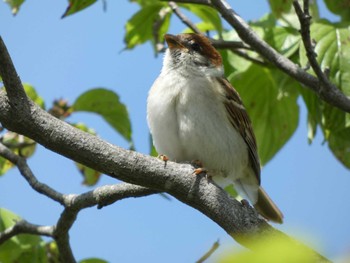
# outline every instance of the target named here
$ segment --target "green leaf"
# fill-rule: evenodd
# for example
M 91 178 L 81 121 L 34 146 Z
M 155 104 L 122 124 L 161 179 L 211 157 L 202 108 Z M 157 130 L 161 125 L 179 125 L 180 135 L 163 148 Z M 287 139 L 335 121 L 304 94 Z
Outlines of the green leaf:
M 164 8 L 169 9 L 165 3 L 156 2 L 156 3 L 146 5 L 142 8 L 130 18 L 127 22 L 125 27 L 126 29 L 124 40 L 126 44 L 126 48 L 131 49 L 138 45 L 142 44 L 147 41 L 153 39 L 153 28 L 155 21 L 159 20 L 161 9 Z M 169 27 L 169 21 L 164 27 Z M 163 32 L 165 28 L 162 28 Z
M 84 181 L 83 179 L 83 184 L 88 186 L 92 186 L 96 184 L 101 176 L 101 173 L 89 167 L 76 162 L 77 163 L 75 163 L 78 169 L 81 173 L 83 175 Z
M 5 4 L 6 3 L 10 6 L 12 14 L 15 15 L 17 14 L 21 5 L 23 4 L 24 0 L 4 0 Z
M 297 94 L 294 88 L 300 85 L 289 77 L 277 70 L 264 68 L 253 65 L 243 72 L 237 72 L 230 77 L 231 81 L 240 94 L 252 121 L 254 130 L 257 140 L 258 150 L 262 165 L 266 164 L 283 146 L 290 138 L 295 131 L 298 125 L 299 113 L 299 109 L 297 103 Z
M 338 160 L 349 169 L 350 169 L 350 129 L 349 127 L 333 132 L 331 132 L 328 137 L 328 143 L 331 150 Z
M 298 51 L 300 44 L 301 38 L 299 33 L 296 29 L 288 27 L 273 27 L 268 35 L 264 38 L 266 42 L 267 42 L 278 51 L 283 55 L 286 57 L 290 57 Z
M 315 51 L 317 54 L 317 60 L 323 70 L 329 69 L 329 78 L 335 85 L 343 91 L 345 95 L 350 96 L 350 43 L 349 36 L 350 32 L 348 24 L 340 23 L 333 24 L 324 20 L 312 24 L 311 29 L 311 36 L 316 42 Z M 309 143 L 313 139 L 318 125 L 321 127 L 324 137 L 335 157 L 347 167 L 350 168 L 350 151 L 349 114 L 320 101 L 316 95 L 304 90 L 301 93 L 308 109 Z M 305 48 L 301 45 L 300 52 L 300 64 L 304 67 L 308 65 Z M 314 74 L 313 69 L 308 69 L 310 73 Z
M 276 26 L 277 20 L 270 14 L 263 16 L 260 20 L 256 21 L 250 23 L 251 26 L 259 35 L 262 38 L 269 44 L 278 51 L 285 56 L 288 57 L 292 56 L 299 48 L 299 44 L 301 39 L 300 34 L 296 28 L 290 27 L 286 27 Z
M 23 86 L 26 93 L 29 98 L 34 101 L 37 105 L 43 109 L 45 109 L 45 103 L 42 97 L 40 97 L 33 86 L 29 84 L 25 83 L 23 83 Z
M 323 103 L 316 94 L 308 89 L 303 88 L 299 88 L 299 90 L 301 94 L 307 108 L 308 136 L 308 143 L 311 144 L 316 134 L 317 128 L 319 123 L 321 123 L 322 115 L 322 110 L 321 106 Z
M 202 5 L 188 4 L 179 4 L 179 6 L 180 6 L 187 9 L 191 12 L 197 16 L 204 22 L 202 25 L 204 25 L 209 29 L 207 30 L 212 30 L 214 29 L 220 34 L 223 30 L 221 18 L 216 10 L 210 7 Z M 205 24 L 212 24 L 209 26 Z M 200 27 L 201 25 L 201 24 L 199 24 Z M 205 28 L 206 27 L 202 28 L 205 29 Z
M 320 65 L 322 70 L 329 69 L 330 71 L 329 78 L 336 85 L 348 96 L 350 96 L 350 42 L 349 37 L 350 31 L 349 25 L 339 24 L 333 24 L 324 20 L 312 24 L 311 29 L 311 36 L 316 42 L 315 51 L 317 54 L 317 60 Z M 300 51 L 300 63 L 302 67 L 306 67 L 308 64 L 305 48 L 301 44 Z M 309 72 L 313 73 L 312 69 L 309 69 Z
M 129 118 L 128 112 L 126 106 L 120 102 L 119 97 L 115 92 L 102 88 L 96 88 L 88 91 L 80 95 L 72 105 L 72 111 L 74 112 L 83 111 L 96 113 L 100 115 L 119 133 L 128 141 L 132 144 L 131 129 L 131 124 Z
M 98 0 L 69 0 L 69 4 L 64 14 L 63 14 L 61 18 L 63 18 L 78 12 L 90 6 L 96 2 Z
M 288 262 L 315 262 L 315 253 L 311 249 L 301 246 L 298 241 L 293 242 L 272 236 L 268 236 L 268 237 L 257 239 L 249 244 L 250 247 L 254 247 L 254 252 L 246 250 L 243 250 L 235 253 L 231 252 L 227 252 L 221 256 L 221 258 L 217 261 L 220 263 L 255 263 Z
M 227 186 L 223 189 L 228 193 L 228 194 L 234 198 L 236 198 L 238 195 L 237 191 L 235 189 L 233 184 L 231 184 Z
M 44 247 L 42 239 L 38 236 L 33 235 L 21 234 L 13 237 L 1 245 L 0 254 L 0 262 L 46 262 L 47 258 L 44 252 Z M 14 225 L 18 221 L 22 219 L 19 216 L 10 211 L 0 207 L 0 232 Z
M 19 134 L 9 131 L 2 135 L 2 137 L 1 142 L 16 154 L 17 154 L 26 158 L 27 158 L 31 157 L 34 153 L 36 148 L 36 142 L 29 138 Z M 9 169 L 13 167 L 13 164 L 7 160 L 2 157 L 0 157 L 0 175 L 2 175 L 6 173 Z
M 298 17 L 292 4 L 292 1 L 276 0 L 268 0 L 271 2 L 275 2 L 274 4 L 276 8 L 276 9 L 272 10 L 276 18 L 278 18 L 278 24 L 281 26 L 286 27 L 290 27 L 299 30 L 300 28 L 300 23 Z M 319 18 L 319 11 L 317 3 L 317 1 L 310 1 L 309 6 L 309 12 L 313 20 L 313 21 L 317 21 Z M 303 6 L 303 2 L 302 0 L 298 0 L 299 3 L 302 8 Z M 284 1 L 284 5 L 283 7 L 283 3 Z
M 350 18 L 350 2 L 347 0 L 324 0 L 325 3 L 328 9 L 333 13 L 337 15 L 340 15 L 344 21 L 349 20 Z
M 78 262 L 81 263 L 107 263 L 109 262 L 101 259 L 95 258 L 88 258 L 90 259 L 85 259 Z
M 150 148 L 150 155 L 156 157 L 158 156 L 158 153 L 156 149 L 153 144 L 153 141 L 151 133 L 149 136 Z
M 287 13 L 291 10 L 292 6 L 292 1 L 278 0 L 269 0 L 270 7 L 272 12 L 274 15 L 274 16 L 278 18 L 282 16 L 283 13 Z
M 14 166 L 11 162 L 6 159 L 5 159 L 2 157 L 0 157 L 0 176 L 4 174 L 10 169 Z

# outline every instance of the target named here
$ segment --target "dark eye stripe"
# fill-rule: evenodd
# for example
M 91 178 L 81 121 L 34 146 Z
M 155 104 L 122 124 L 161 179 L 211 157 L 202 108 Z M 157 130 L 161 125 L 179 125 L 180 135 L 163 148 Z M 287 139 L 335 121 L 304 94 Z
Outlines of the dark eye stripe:
M 190 44 L 191 49 L 194 51 L 198 52 L 202 50 L 201 46 L 197 43 L 195 42 L 194 42 Z

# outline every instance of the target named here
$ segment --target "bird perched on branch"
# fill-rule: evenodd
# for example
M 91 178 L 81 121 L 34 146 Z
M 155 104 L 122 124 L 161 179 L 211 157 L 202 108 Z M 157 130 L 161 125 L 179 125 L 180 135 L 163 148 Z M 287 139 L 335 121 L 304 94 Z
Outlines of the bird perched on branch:
M 154 144 L 158 152 L 177 162 L 199 160 L 213 180 L 223 187 L 232 184 L 239 194 L 250 201 L 262 216 L 271 221 L 282 223 L 283 215 L 260 185 L 260 164 L 255 137 L 250 119 L 238 93 L 224 76 L 224 72 L 221 55 L 212 45 L 208 38 L 200 34 L 186 34 L 172 35 L 168 34 L 164 36 L 168 46 L 164 58 L 162 70 L 149 92 L 147 107 L 147 117 Z

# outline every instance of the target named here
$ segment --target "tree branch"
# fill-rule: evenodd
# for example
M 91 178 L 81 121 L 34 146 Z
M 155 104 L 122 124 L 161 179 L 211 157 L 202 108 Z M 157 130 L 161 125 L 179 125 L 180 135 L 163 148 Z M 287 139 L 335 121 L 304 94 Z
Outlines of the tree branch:
M 23 106 L 20 104 L 23 100 L 25 106 L 28 104 L 24 101 L 28 100 L 20 79 L 16 71 L 7 49 L 1 37 L 0 38 L 0 76 L 1 76 L 9 98 L 12 104 L 16 102 L 15 108 L 20 108 Z
M 219 240 L 215 242 L 212 246 L 200 259 L 195 262 L 197 263 L 202 263 L 206 261 L 219 247 L 220 245 Z
M 181 201 L 198 210 L 210 218 L 241 244 L 254 250 L 253 241 L 272 236 L 283 240 L 293 247 L 297 247 L 309 252 L 319 261 L 329 261 L 321 255 L 270 226 L 265 220 L 259 217 L 257 213 L 252 207 L 244 205 L 232 198 L 223 190 L 207 180 L 204 176 L 193 176 L 193 169 L 192 165 L 168 162 L 165 168 L 163 161 L 149 156 L 112 145 L 95 136 L 84 132 L 52 116 L 29 100 L 22 101 L 29 110 L 22 107 L 15 108 L 10 105 L 19 105 L 17 96 L 9 97 L 1 90 L 0 95 L 0 122 L 8 129 L 24 135 L 38 142 L 47 148 L 64 156 L 108 175 L 114 178 L 160 191 L 167 192 Z M 21 84 L 6 81 L 8 90 L 21 89 Z M 70 226 L 58 223 L 57 228 L 66 229 Z M 74 221 L 74 215 L 68 212 L 66 216 Z M 63 242 L 67 242 L 67 235 Z M 4 79 L 8 75 L 2 75 Z M 4 50 L 0 49 L 0 53 Z
M 171 8 L 174 14 L 186 25 L 194 32 L 198 34 L 203 34 L 193 22 L 186 16 L 182 13 L 176 3 L 172 1 L 171 1 L 167 3 Z
M 13 226 L 6 229 L 2 232 L 0 232 L 0 245 L 2 244 L 9 239 L 19 234 L 30 234 L 37 235 L 53 237 L 54 228 L 51 226 L 43 226 L 32 224 L 24 220 L 19 220 L 21 221 L 16 222 Z
M 300 24 L 300 31 L 308 60 L 311 66 L 318 78 L 322 84 L 320 87 L 320 93 L 324 93 L 325 91 L 321 89 L 332 89 L 333 84 L 329 80 L 326 74 L 322 70 L 316 59 L 317 55 L 314 50 L 314 45 L 312 42 L 310 34 L 310 22 L 312 18 L 309 13 L 309 0 L 304 0 L 304 12 L 301 8 L 298 1 L 293 1 L 293 5 L 299 20 Z
M 10 161 L 17 166 L 19 170 L 22 175 L 34 190 L 46 196 L 63 205 L 64 204 L 63 195 L 50 187 L 49 186 L 38 181 L 27 164 L 26 160 L 23 158 L 15 154 L 4 145 L 0 142 L 0 156 Z
M 23 176 L 34 190 L 56 201 L 65 206 L 64 210 L 55 226 L 43 226 L 31 224 L 22 219 L 13 226 L 0 233 L 0 244 L 16 235 L 25 233 L 29 234 L 50 236 L 54 238 L 60 252 L 60 258 L 62 262 L 72 263 L 76 262 L 71 249 L 69 241 L 69 231 L 76 219 L 78 214 L 82 209 L 96 205 L 100 208 L 113 203 L 119 200 L 130 197 L 139 197 L 148 195 L 158 192 L 154 190 L 140 186 L 124 183 L 99 187 L 92 191 L 77 195 L 64 195 L 44 184 L 38 181 L 27 164 L 25 159 L 16 155 L 0 142 L 0 156 L 10 161 L 16 165 Z

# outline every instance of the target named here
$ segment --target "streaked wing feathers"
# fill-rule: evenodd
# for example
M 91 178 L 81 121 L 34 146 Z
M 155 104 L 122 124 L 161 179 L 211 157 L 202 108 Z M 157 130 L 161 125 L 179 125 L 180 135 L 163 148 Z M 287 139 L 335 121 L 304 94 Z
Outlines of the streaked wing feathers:
M 252 167 L 260 185 L 260 163 L 257 151 L 257 146 L 255 137 L 250 119 L 248 115 L 240 97 L 238 93 L 232 86 L 229 81 L 225 78 L 216 78 L 225 90 L 226 98 L 225 106 L 231 123 L 234 127 L 241 135 L 248 147 L 249 157 Z

